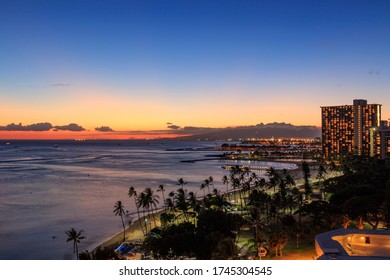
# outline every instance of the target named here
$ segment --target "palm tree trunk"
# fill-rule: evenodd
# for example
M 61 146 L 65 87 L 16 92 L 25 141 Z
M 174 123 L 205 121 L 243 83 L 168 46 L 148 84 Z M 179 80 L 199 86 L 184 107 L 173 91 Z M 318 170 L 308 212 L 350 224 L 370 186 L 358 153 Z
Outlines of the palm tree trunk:
M 241 208 L 241 214 L 243 210 L 242 196 L 241 189 L 239 189 L 240 204 Z
M 145 232 L 143 227 L 142 224 L 140 215 L 139 208 L 137 205 L 135 196 L 134 195 L 135 204 L 137 208 L 137 212 L 139 224 L 141 228 L 143 234 L 145 237 Z
M 74 253 L 76 254 L 76 258 L 78 261 L 78 247 L 76 239 L 74 242 Z
M 165 205 L 165 200 L 164 191 L 162 191 L 163 201 L 164 210 L 167 210 L 166 203 Z
M 151 232 L 152 229 L 152 222 L 151 221 L 152 217 L 151 213 L 151 209 L 149 207 L 148 214 L 148 221 L 150 221 L 149 224 L 149 228 Z
M 121 219 L 123 227 L 123 241 L 125 241 L 125 226 L 123 218 L 123 215 L 119 215 L 121 216 Z
M 156 222 L 155 216 L 154 213 L 153 206 L 152 204 L 151 208 L 153 219 L 155 227 L 157 227 Z
M 142 211 L 143 217 L 143 222 L 145 229 L 145 235 L 149 234 L 148 233 L 147 221 L 147 217 L 145 208 L 144 207 Z

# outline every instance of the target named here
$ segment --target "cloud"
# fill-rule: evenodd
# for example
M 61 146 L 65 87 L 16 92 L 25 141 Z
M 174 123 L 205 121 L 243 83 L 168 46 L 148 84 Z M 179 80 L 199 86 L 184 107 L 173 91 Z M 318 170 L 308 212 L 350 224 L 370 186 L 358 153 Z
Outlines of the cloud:
M 172 124 L 166 127 L 170 129 L 171 129 L 173 133 L 178 134 L 189 134 L 211 132 L 209 131 L 219 130 L 216 128 L 203 127 L 187 126 L 182 127 Z
M 53 127 L 55 131 L 61 130 L 74 131 L 85 131 L 85 129 L 83 127 L 78 125 L 74 123 L 72 123 L 70 124 L 61 126 L 57 126 Z
M 370 70 L 369 70 L 368 74 L 371 75 L 380 75 L 381 71 L 378 69 L 374 70 L 376 69 L 372 69 Z
M 12 123 L 5 126 L 0 126 L 0 130 L 3 131 L 48 131 L 53 128 L 51 124 L 47 122 L 43 122 L 45 123 L 39 123 L 27 125 L 22 125 L 21 123 L 17 124 Z
M 106 132 L 114 132 L 114 130 L 107 126 L 103 126 L 95 128 L 95 131 Z
M 49 86 L 56 87 L 64 87 L 71 86 L 71 84 L 69 83 L 54 83 L 56 84 L 52 84 Z
M 175 125 L 171 124 L 172 125 L 168 125 L 167 128 L 171 129 L 176 130 L 180 129 L 180 126 Z
M 200 133 L 204 133 L 214 131 L 220 130 L 218 128 L 202 127 L 186 126 L 182 128 L 181 131 L 184 134 L 192 134 L 196 133 L 196 134 Z
M 208 129 L 209 128 L 200 127 L 186 126 L 182 129 L 185 131 L 196 131 Z

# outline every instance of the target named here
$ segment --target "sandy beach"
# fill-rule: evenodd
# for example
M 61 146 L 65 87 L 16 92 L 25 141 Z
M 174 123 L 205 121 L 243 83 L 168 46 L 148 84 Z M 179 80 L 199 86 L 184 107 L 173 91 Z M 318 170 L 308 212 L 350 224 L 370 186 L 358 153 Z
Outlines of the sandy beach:
M 143 240 L 144 236 L 140 226 L 138 218 L 126 229 L 125 234 L 125 239 L 126 241 L 137 240 Z M 123 241 L 123 231 L 120 231 L 102 243 L 101 243 L 96 246 L 91 246 L 94 251 L 97 247 L 106 248 L 104 247 L 111 248 L 115 248 L 119 246 Z M 160 214 L 165 210 L 160 210 L 159 212 L 155 213 L 156 221 L 157 225 L 161 224 L 160 223 L 159 220 Z M 150 216 L 146 216 L 148 221 L 152 222 L 154 225 L 153 218 L 150 214 Z

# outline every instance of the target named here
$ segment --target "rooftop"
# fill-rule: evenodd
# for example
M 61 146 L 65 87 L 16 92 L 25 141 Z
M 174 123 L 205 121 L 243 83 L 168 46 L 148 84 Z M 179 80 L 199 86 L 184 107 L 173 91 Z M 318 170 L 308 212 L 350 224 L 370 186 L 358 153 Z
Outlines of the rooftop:
M 349 229 L 339 229 L 319 234 L 315 238 L 315 244 L 317 255 L 319 260 L 327 260 L 331 259 L 344 260 L 383 260 L 390 259 L 390 230 L 371 230 Z

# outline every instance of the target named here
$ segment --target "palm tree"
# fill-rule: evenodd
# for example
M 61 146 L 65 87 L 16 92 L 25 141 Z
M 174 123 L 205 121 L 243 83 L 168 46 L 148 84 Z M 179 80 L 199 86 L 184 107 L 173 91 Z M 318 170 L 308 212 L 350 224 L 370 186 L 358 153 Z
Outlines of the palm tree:
M 170 197 L 166 199 L 165 202 L 167 209 L 169 212 L 170 213 L 175 211 L 175 207 L 172 197 Z
M 175 209 L 176 209 L 182 212 L 184 217 L 185 221 L 189 221 L 188 220 L 187 212 L 189 208 L 188 197 L 187 191 L 181 188 L 182 189 L 178 189 L 174 196 Z
M 321 163 L 318 168 L 318 172 L 316 178 L 319 181 L 321 194 L 321 198 L 323 198 L 323 183 L 325 179 L 325 177 L 327 173 L 326 168 L 325 168 L 323 163 Z
M 211 176 L 209 176 L 208 180 L 209 182 L 209 186 L 210 184 L 213 188 L 214 190 L 213 177 Z
M 249 176 L 251 174 L 250 169 L 250 168 L 246 166 L 246 167 L 243 168 L 243 172 L 242 176 Z
M 209 179 L 205 179 L 203 185 L 204 183 L 205 187 L 209 188 L 208 189 L 208 194 L 210 194 L 210 183 Z
M 266 172 L 267 175 L 269 179 L 268 184 L 269 188 L 273 188 L 273 192 L 275 195 L 276 191 L 276 187 L 279 183 L 281 179 L 281 177 L 277 171 L 272 167 L 270 167 Z
M 185 182 L 183 178 L 179 178 L 177 183 L 175 184 L 181 186 L 182 190 L 183 189 L 185 184 L 187 184 L 187 182 Z
M 164 208 L 166 211 L 165 198 L 164 194 L 165 190 L 164 185 L 160 184 L 162 185 L 159 185 L 157 192 L 162 192 L 164 207 Z
M 259 185 L 260 189 L 265 190 L 267 184 L 265 178 L 261 178 L 259 181 Z
M 242 199 L 244 203 L 244 208 L 246 208 L 246 201 L 245 197 L 247 197 L 247 193 L 249 193 L 251 188 L 251 179 L 249 180 L 243 181 L 242 185 L 241 186 L 241 191 L 244 195 L 244 197 Z
M 79 259 L 78 248 L 78 242 L 79 244 L 81 240 L 87 238 L 84 236 L 82 236 L 83 230 L 80 230 L 78 233 L 76 229 L 72 227 L 70 230 L 65 231 L 65 234 L 66 232 L 68 238 L 67 238 L 66 242 L 73 241 L 73 251 L 75 255 L 76 253 L 76 258 Z
M 226 194 L 220 194 L 220 192 L 218 190 L 214 189 L 213 191 L 213 195 L 210 195 L 208 198 L 207 204 L 207 208 L 211 209 L 215 209 L 222 210 L 225 212 L 227 212 L 227 208 L 231 206 L 231 204 L 227 201 L 226 196 Z
M 154 221 L 155 228 L 156 226 L 157 228 L 156 221 L 154 213 L 154 210 L 152 209 L 156 208 L 156 207 L 159 202 L 158 197 L 159 199 L 159 196 L 153 194 L 153 190 L 149 187 L 144 190 L 145 196 L 145 203 L 148 204 L 148 207 L 146 207 L 151 209 L 151 210 Z
M 287 200 L 288 192 L 290 191 L 289 187 L 295 185 L 295 181 L 287 169 L 283 169 L 281 173 L 282 174 L 279 174 L 277 179 L 273 180 L 278 181 L 280 199 L 281 204 L 280 205 L 284 212 L 287 206 Z
M 229 191 L 228 188 L 229 180 L 227 176 L 225 174 L 222 178 L 222 181 L 225 186 L 226 184 L 226 193 L 228 196 Z
M 203 182 L 200 186 L 200 189 L 203 190 L 204 195 L 204 199 L 206 196 L 205 191 L 205 187 L 206 187 L 204 183 Z
M 141 222 L 140 214 L 138 205 L 136 200 L 137 196 L 137 192 L 135 191 L 134 187 L 130 187 L 129 189 L 128 196 L 131 197 L 133 196 L 134 197 L 134 201 L 137 209 L 138 220 L 142 231 L 144 236 L 145 236 L 145 232 Z
M 260 228 L 262 220 L 260 213 L 259 208 L 255 207 L 251 207 L 247 220 L 255 229 L 254 238 L 257 242 L 258 243 L 257 245 L 259 246 L 263 240 L 263 238 L 260 233 Z
M 275 249 L 275 255 L 276 257 L 281 256 L 283 256 L 282 251 L 286 244 L 287 244 L 287 240 L 288 236 L 286 232 L 282 231 L 278 231 L 280 232 L 274 232 L 270 235 L 269 242 L 271 248 Z M 279 251 L 279 255 L 278 253 Z
M 241 210 L 243 209 L 242 200 L 242 191 L 241 191 L 243 179 L 244 179 L 244 172 L 240 166 L 236 165 L 235 167 L 234 165 L 230 171 L 230 175 L 229 176 L 232 187 L 234 190 L 237 189 L 238 191 L 240 199 L 240 202 Z M 236 191 L 235 191 L 235 194 L 238 192 Z M 236 195 L 234 199 L 236 200 Z
M 194 192 L 190 192 L 189 191 L 187 200 L 189 207 L 193 210 L 194 220 L 194 224 L 196 224 L 196 220 L 197 216 L 199 213 L 201 209 L 200 203 L 199 202 L 196 197 L 196 194 Z
M 239 179 L 237 178 L 233 178 L 233 180 L 231 180 L 231 183 L 234 190 L 236 190 L 237 189 L 239 194 L 241 207 L 242 209 L 242 203 L 241 188 L 240 190 L 241 186 L 240 183 L 241 183 Z M 237 198 L 236 195 L 237 191 L 235 191 L 234 194 L 234 199 L 236 202 Z
M 309 181 L 311 175 L 310 172 L 310 168 L 308 162 L 304 161 L 302 161 L 302 166 L 301 164 L 304 180 L 304 186 L 306 198 L 307 200 L 312 193 L 312 188 Z
M 149 205 L 147 202 L 147 198 L 145 193 L 143 191 L 137 198 L 137 207 L 140 208 L 142 207 L 144 209 L 143 212 L 144 213 L 143 217 L 144 218 L 145 234 L 149 233 L 148 232 L 147 223 L 147 216 L 145 213 L 147 211 L 149 217 Z
M 304 203 L 304 196 L 299 189 L 300 188 L 294 187 L 291 191 L 292 200 L 293 200 L 298 207 L 299 209 L 303 207 Z M 297 211 L 298 215 L 298 221 L 300 225 L 301 223 L 301 215 L 300 211 Z
M 122 223 L 123 227 L 123 241 L 125 241 L 125 226 L 123 218 L 124 213 L 125 215 L 124 207 L 121 201 L 117 201 L 114 206 L 114 210 L 115 216 L 120 216 L 121 218 Z
M 290 187 L 294 186 L 296 185 L 295 181 L 293 177 L 287 169 L 283 169 L 283 175 L 285 182 L 286 185 Z

